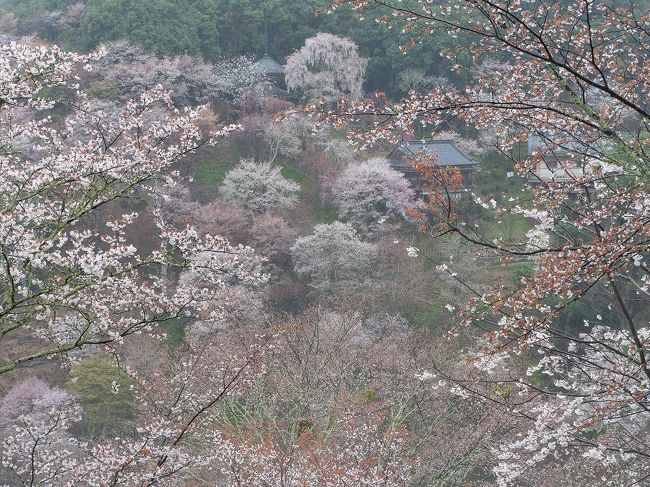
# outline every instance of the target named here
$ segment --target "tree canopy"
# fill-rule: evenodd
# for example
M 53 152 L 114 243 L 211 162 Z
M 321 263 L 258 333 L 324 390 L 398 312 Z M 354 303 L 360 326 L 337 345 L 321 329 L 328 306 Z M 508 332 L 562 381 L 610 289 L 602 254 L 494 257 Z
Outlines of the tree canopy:
M 360 56 L 368 58 L 366 89 L 399 90 L 398 74 L 406 69 L 420 69 L 431 75 L 450 75 L 451 63 L 437 54 L 441 49 L 453 45 L 454 39 L 444 33 L 435 33 L 430 38 L 407 54 L 402 53 L 399 46 L 408 40 L 408 34 L 392 32 L 386 26 L 372 22 L 358 22 L 351 13 L 342 10 L 330 15 L 316 15 L 317 10 L 325 5 L 322 0 L 307 0 L 299 2 L 288 2 L 280 0 L 84 0 L 10 0 L 0 7 L 0 12 L 13 12 L 19 20 L 19 34 L 35 33 L 70 49 L 88 51 L 105 42 L 125 39 L 156 55 L 200 54 L 208 61 L 214 62 L 223 57 L 244 55 L 261 56 L 266 52 L 283 64 L 286 57 L 301 48 L 306 40 L 321 31 L 349 38 L 358 44 Z

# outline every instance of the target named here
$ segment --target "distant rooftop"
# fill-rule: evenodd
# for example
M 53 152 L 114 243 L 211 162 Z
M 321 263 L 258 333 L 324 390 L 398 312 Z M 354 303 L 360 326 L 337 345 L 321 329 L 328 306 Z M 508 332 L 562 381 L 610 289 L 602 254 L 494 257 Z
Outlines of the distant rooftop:
M 403 165 L 402 155 L 413 157 L 423 152 L 435 158 L 436 162 L 439 166 L 472 166 L 477 165 L 481 162 L 472 158 L 466 154 L 451 140 L 414 140 L 402 143 L 393 154 L 390 161 L 395 165 Z
M 540 135 L 534 134 L 529 134 L 527 143 L 529 155 L 532 155 L 536 148 L 540 148 L 544 157 L 567 157 L 569 153 L 568 149 L 574 148 L 577 149 L 581 146 L 579 142 L 570 140 L 562 143 L 564 147 L 559 147 L 551 148 L 551 142 L 543 139 Z M 585 149 L 581 149 L 582 152 Z
M 284 70 L 283 66 L 278 63 L 269 56 L 266 55 L 255 63 L 262 69 L 266 75 L 272 76 L 277 75 L 284 75 Z

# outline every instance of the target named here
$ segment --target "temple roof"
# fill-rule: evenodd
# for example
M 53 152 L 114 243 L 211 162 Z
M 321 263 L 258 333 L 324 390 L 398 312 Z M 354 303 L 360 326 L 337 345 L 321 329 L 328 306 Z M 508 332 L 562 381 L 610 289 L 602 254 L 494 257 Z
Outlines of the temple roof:
M 402 155 L 411 156 L 416 156 L 423 151 L 430 156 L 435 157 L 436 163 L 440 166 L 472 166 L 477 165 L 481 162 L 474 159 L 466 154 L 451 140 L 415 140 L 405 142 L 399 145 L 397 149 L 390 158 L 393 165 L 403 165 Z
M 278 63 L 269 56 L 266 55 L 255 63 L 260 67 L 266 75 L 272 76 L 277 75 L 284 75 L 284 70 L 283 66 Z

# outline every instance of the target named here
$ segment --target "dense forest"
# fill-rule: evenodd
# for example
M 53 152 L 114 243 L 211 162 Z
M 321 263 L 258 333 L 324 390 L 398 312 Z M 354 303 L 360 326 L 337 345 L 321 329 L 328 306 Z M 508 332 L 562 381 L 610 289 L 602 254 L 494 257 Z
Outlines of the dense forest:
M 0 0 L 0 485 L 335 487 L 370 486 L 650 486 L 650 99 L 650 10 L 648 2 L 561 0 L 526 1 L 324 0 Z
M 410 69 L 418 69 L 430 76 L 450 75 L 450 63 L 438 53 L 455 42 L 446 32 L 432 36 L 416 49 L 405 55 L 399 48 L 408 38 L 407 34 L 397 36 L 385 26 L 370 22 L 358 22 L 351 12 L 342 10 L 330 15 L 314 15 L 326 4 L 319 0 L 292 2 L 277 0 L 256 0 L 250 1 L 228 0 L 182 1 L 152 0 L 77 2 L 71 0 L 53 1 L 16 0 L 4 2 L 4 10 L 14 15 L 18 25 L 17 32 L 21 34 L 35 34 L 71 50 L 88 51 L 103 42 L 125 39 L 159 55 L 197 54 L 212 63 L 224 57 L 243 55 L 261 56 L 266 53 L 282 63 L 285 57 L 301 47 L 306 39 L 320 32 L 328 32 L 350 38 L 358 44 L 361 54 L 369 60 L 366 78 L 366 89 L 398 92 L 400 88 L 399 74 Z

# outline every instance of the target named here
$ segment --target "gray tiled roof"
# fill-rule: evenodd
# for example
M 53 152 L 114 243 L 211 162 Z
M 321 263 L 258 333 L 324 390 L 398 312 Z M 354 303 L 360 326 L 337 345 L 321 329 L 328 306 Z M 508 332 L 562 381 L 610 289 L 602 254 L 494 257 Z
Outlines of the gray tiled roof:
M 266 75 L 284 75 L 284 70 L 283 66 L 278 63 L 266 54 L 264 57 L 256 62 L 256 65 L 262 69 Z
M 423 151 L 429 155 L 435 157 L 436 161 L 439 166 L 472 166 L 477 165 L 481 162 L 472 158 L 466 154 L 451 140 L 430 140 L 426 141 L 417 140 L 405 142 L 401 144 L 390 159 L 392 164 L 396 166 L 401 166 L 405 162 L 401 159 L 403 155 L 411 156 L 415 156 Z
M 553 147 L 550 137 L 545 140 L 540 135 L 534 134 L 529 134 L 527 143 L 529 155 L 532 155 L 536 148 L 541 148 L 543 157 L 548 158 L 570 157 L 575 150 L 575 154 L 590 154 L 598 158 L 603 153 L 615 150 L 611 145 L 601 141 L 588 143 L 575 139 L 563 140 L 561 143 L 562 147 Z
M 567 150 L 562 148 L 555 148 L 554 150 L 550 150 L 548 146 L 551 145 L 543 140 L 539 135 L 535 134 L 529 134 L 527 143 L 529 155 L 532 155 L 535 149 L 539 147 L 541 148 L 545 156 L 563 157 L 568 155 Z M 569 147 L 577 145 L 576 144 L 569 142 L 565 145 Z

